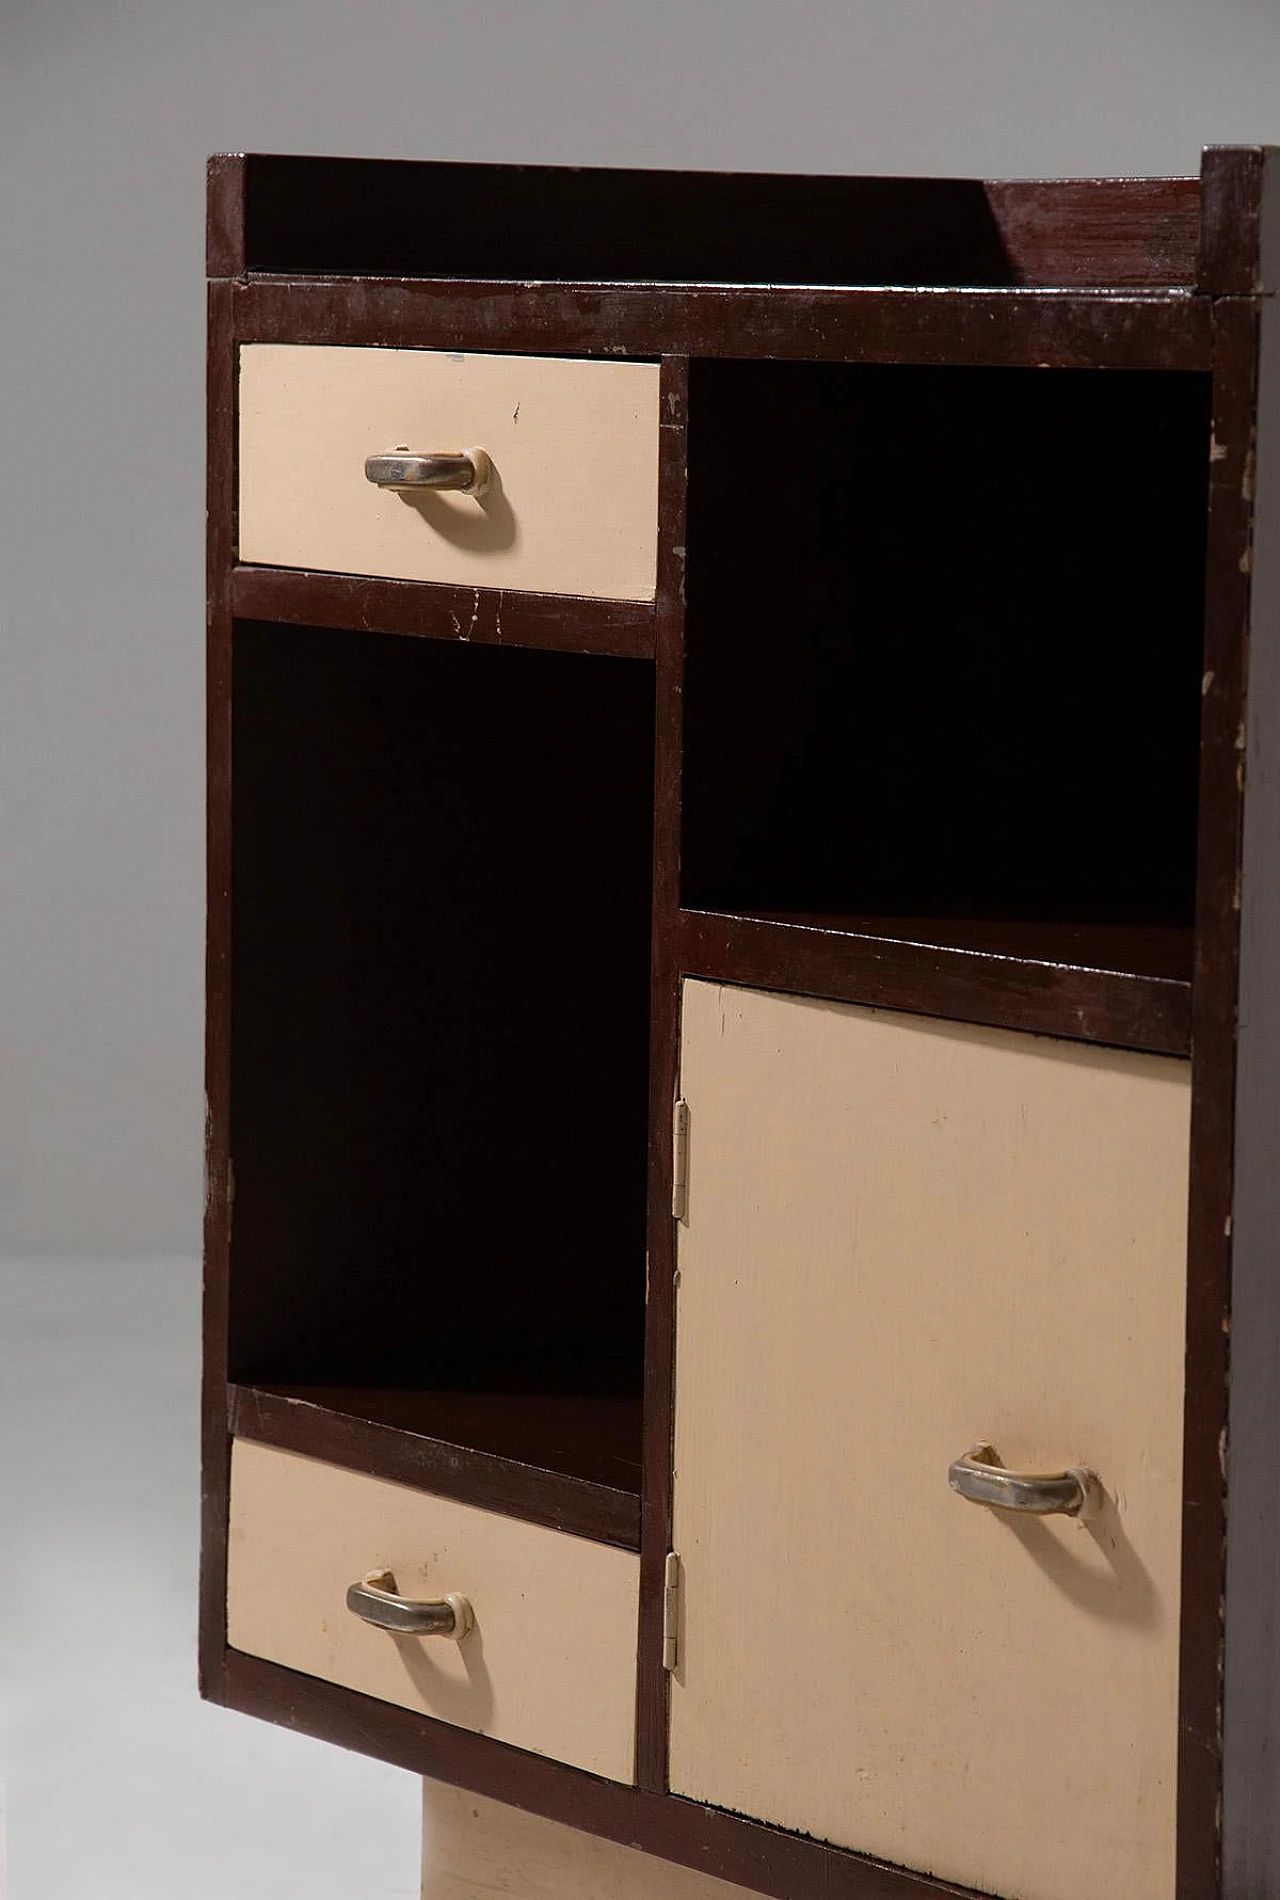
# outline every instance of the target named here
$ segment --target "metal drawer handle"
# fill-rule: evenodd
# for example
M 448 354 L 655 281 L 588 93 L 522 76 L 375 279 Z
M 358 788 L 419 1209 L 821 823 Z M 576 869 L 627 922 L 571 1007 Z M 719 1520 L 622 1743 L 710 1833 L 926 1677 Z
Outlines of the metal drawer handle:
M 364 464 L 366 480 L 380 488 L 398 491 L 431 490 L 456 490 L 478 497 L 484 493 L 492 472 L 491 460 L 484 450 L 476 448 L 457 452 L 417 454 L 404 449 L 369 456 Z
M 468 1598 L 451 1593 L 438 1600 L 416 1601 L 398 1594 L 394 1575 L 388 1571 L 376 1571 L 367 1574 L 362 1581 L 349 1586 L 346 1595 L 347 1608 L 367 1623 L 396 1634 L 439 1635 L 460 1641 L 472 1629 L 474 1618 Z
M 1087 1468 L 1077 1467 L 1051 1474 L 1024 1473 L 1004 1469 L 993 1446 L 982 1442 L 950 1465 L 948 1476 L 951 1488 L 968 1501 L 997 1509 L 1040 1515 L 1061 1514 L 1086 1520 L 1101 1504 L 1103 1492 L 1097 1476 Z

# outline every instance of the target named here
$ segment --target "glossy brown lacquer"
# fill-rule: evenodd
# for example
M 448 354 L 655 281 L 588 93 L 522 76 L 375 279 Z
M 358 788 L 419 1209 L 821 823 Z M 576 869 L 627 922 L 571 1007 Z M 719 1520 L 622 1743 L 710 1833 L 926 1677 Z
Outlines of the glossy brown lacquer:
M 653 999 L 650 1091 L 647 1314 L 645 1364 L 645 1428 L 637 1714 L 637 1777 L 641 1787 L 657 1792 L 666 1786 L 667 1676 L 662 1664 L 664 1567 L 670 1541 L 675 1242 L 671 1213 L 672 1185 L 671 1106 L 676 1094 L 679 1031 L 678 868 L 685 557 L 685 504 L 689 365 L 685 358 L 669 358 L 663 364 L 660 403 L 660 540 L 657 606 L 653 927 Z
M 629 658 L 653 658 L 655 621 L 653 607 L 562 596 L 470 588 L 338 574 L 238 565 L 231 575 L 232 609 L 237 617 L 339 629 L 347 628 L 473 643 Z
M 1266 147 L 1209 147 L 1204 151 L 1201 178 L 1201 212 L 1196 271 L 1197 288 L 1214 296 L 1248 296 L 1276 286 L 1272 277 L 1277 260 L 1269 254 L 1273 247 L 1263 242 L 1264 188 L 1271 157 Z
M 985 189 L 1015 281 L 1027 284 L 1077 285 L 1184 286 L 1195 281 L 1199 224 L 1200 180 L 1172 179 L 1068 180 L 1032 185 L 1022 182 L 988 182 Z
M 1209 149 L 1200 179 L 1017 183 L 721 177 L 257 157 L 215 159 L 209 175 L 209 885 L 202 1687 L 210 1697 L 789 1900 L 924 1900 L 945 1885 L 667 1795 L 661 1583 L 670 1534 L 674 1263 L 670 1131 L 682 973 L 1192 1058 L 1177 1900 L 1280 1900 L 1280 1375 L 1276 1103 L 1280 1098 L 1280 930 L 1276 500 L 1274 155 L 1254 147 Z M 235 565 L 235 351 L 242 340 L 661 358 L 660 575 L 654 609 Z M 227 1650 L 223 1609 L 229 1430 L 641 1552 L 636 1788 L 627 1789 Z
M 435 283 L 401 279 L 249 280 L 235 286 L 236 331 L 241 341 L 449 349 L 463 334 L 475 350 L 644 357 L 675 353 L 694 356 L 831 362 L 1194 371 L 1210 366 L 1210 320 L 1206 301 L 1177 292 L 1049 291 L 940 289 L 925 297 L 906 289 L 797 289 L 786 294 L 761 289 L 621 284 L 606 291 L 565 285 L 473 281 L 452 283 L 446 300 Z
M 1172 1055 L 1189 1055 L 1191 1032 L 1191 973 L 1165 974 L 1125 966 L 1155 964 L 1173 971 L 1190 958 L 1191 929 L 1060 926 L 965 918 L 720 914 L 684 910 L 680 919 L 680 969 L 686 975 L 789 993 L 824 997 Z
M 206 232 L 207 274 L 210 280 L 240 276 L 244 269 L 244 232 L 246 160 L 241 154 L 217 154 L 210 159 L 208 169 Z
M 1189 1818 L 1221 1800 L 1221 1865 L 1194 1851 L 1192 1823 L 1180 1900 L 1191 1900 L 1219 1878 L 1224 1900 L 1257 1900 L 1280 1892 L 1280 1803 L 1276 1800 L 1275 1762 L 1280 1742 L 1280 1280 L 1276 1270 L 1280 1022 L 1275 1003 L 1280 941 L 1280 879 L 1276 858 L 1280 667 L 1276 643 L 1277 369 L 1280 347 L 1272 298 L 1233 294 L 1215 302 L 1214 457 L 1207 608 L 1202 820 L 1206 840 L 1198 915 L 1185 1497 L 1183 1665 L 1183 1802 Z M 1276 153 L 1254 149 L 1206 153 L 1202 275 L 1211 287 L 1240 293 L 1275 285 L 1278 259 L 1274 230 L 1280 195 Z

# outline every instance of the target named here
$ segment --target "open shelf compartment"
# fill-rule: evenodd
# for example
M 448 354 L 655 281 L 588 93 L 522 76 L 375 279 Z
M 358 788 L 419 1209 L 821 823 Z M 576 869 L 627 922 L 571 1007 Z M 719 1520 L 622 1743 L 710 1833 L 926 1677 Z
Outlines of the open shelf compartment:
M 791 931 L 790 957 L 803 937 L 869 939 L 1173 986 L 1183 1013 L 1191 974 L 1209 426 L 1208 379 L 1196 374 L 695 361 L 690 391 L 687 647 L 683 779 L 682 904 L 686 911 Z
M 645 662 L 465 646 L 364 632 L 237 621 L 234 663 L 232 1150 L 235 1198 L 230 1280 L 229 1371 L 249 1433 L 339 1458 L 359 1440 L 370 1469 L 433 1486 L 455 1440 L 476 1501 L 522 1508 L 596 1535 L 603 1493 L 615 1527 L 637 1511 L 644 1304 L 652 825 L 653 670 Z

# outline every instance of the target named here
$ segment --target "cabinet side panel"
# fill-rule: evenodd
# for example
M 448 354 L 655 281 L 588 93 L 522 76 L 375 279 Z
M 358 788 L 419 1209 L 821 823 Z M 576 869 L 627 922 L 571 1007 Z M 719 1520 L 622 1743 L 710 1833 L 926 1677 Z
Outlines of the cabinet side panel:
M 671 1787 L 678 1792 L 1018 1900 L 1169 1900 L 1174 1890 L 1183 1342 L 1190 1081 L 1186 1063 L 697 983 L 685 984 L 681 1090 L 690 1107 L 687 1219 L 679 1255 L 674 1516 L 683 1601 L 671 1721 Z M 948 1491 L 948 1463 L 984 1440 L 1016 1470 L 1096 1469 L 1108 1498 L 1090 1525 L 976 1509 Z
M 1228 1537 L 1224 1703 L 1223 1890 L 1228 1900 L 1274 1900 L 1280 1893 L 1280 991 L 1280 535 L 1280 308 L 1270 299 L 1262 312 L 1252 599 L 1249 618 L 1245 807 L 1240 927 L 1240 971 L 1230 1347 L 1230 1398 L 1227 1477 Z
M 1193 1108 L 1192 1112 L 1186 1341 L 1178 1900 L 1201 1900 L 1218 1892 L 1222 1801 L 1222 1684 L 1225 1530 L 1224 1446 L 1226 1441 L 1238 998 L 1240 859 L 1243 801 L 1242 745 L 1251 584 L 1250 575 L 1259 312 L 1253 298 L 1220 298 L 1213 304 L 1213 412 L 1208 521 L 1192 1036 Z

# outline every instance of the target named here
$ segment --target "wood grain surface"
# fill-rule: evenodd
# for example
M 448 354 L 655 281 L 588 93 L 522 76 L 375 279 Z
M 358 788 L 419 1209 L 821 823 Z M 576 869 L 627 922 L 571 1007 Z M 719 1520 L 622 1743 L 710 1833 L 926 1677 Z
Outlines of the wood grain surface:
M 240 618 L 395 634 L 460 642 L 629 658 L 653 658 L 655 613 L 652 604 L 621 602 L 248 565 L 236 565 L 230 581 L 233 612 Z

